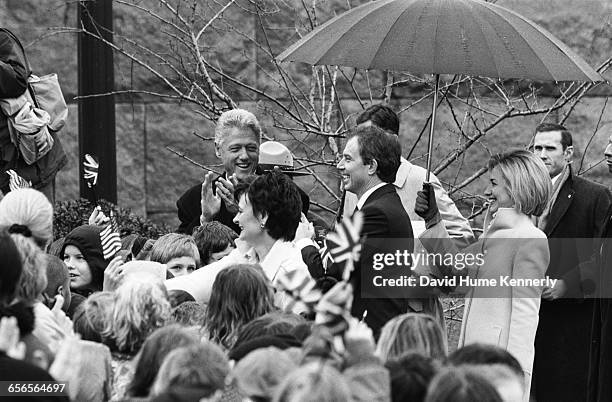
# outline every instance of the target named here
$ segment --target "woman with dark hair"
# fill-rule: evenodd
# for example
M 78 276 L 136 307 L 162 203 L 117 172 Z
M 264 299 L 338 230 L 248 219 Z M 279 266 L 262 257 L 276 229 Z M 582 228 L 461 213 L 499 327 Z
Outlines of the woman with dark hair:
M 260 267 L 246 264 L 232 266 L 221 271 L 217 276 L 214 283 L 210 300 L 208 304 L 204 324 L 210 340 L 228 349 L 232 347 L 242 326 L 274 310 L 273 299 L 273 292 L 269 282 Z
M 179 325 L 169 325 L 153 332 L 145 341 L 137 358 L 134 375 L 127 389 L 128 396 L 133 397 L 140 397 L 144 398 L 149 396 L 150 389 L 165 358 L 170 352 L 180 347 L 198 344 L 200 341 L 197 331 L 189 329 Z
M 280 278 L 286 275 L 293 275 L 295 279 L 310 276 L 308 269 L 302 258 L 300 250 L 292 243 L 301 217 L 301 198 L 297 186 L 284 174 L 273 171 L 257 177 L 250 177 L 236 186 L 235 195 L 239 209 L 234 219 L 241 229 L 240 235 L 236 242 L 237 248 L 219 262 L 211 264 L 183 278 L 174 278 L 166 282 L 167 289 L 182 289 L 192 294 L 197 301 L 208 302 L 214 278 L 222 269 L 232 265 L 244 263 L 260 265 L 273 286 L 277 285 Z M 286 293 L 276 292 L 275 303 L 278 308 L 285 308 L 290 303 Z

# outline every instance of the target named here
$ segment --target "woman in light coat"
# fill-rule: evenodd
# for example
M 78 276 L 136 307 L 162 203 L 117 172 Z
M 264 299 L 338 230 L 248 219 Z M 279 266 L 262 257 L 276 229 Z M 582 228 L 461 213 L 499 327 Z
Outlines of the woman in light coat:
M 528 401 L 534 355 L 534 343 L 538 321 L 541 295 L 549 259 L 548 243 L 545 234 L 534 225 L 531 216 L 540 216 L 547 205 L 552 186 L 546 167 L 539 158 L 526 150 L 517 150 L 493 156 L 489 162 L 489 184 L 485 194 L 489 198 L 490 210 L 494 217 L 490 225 L 477 242 L 460 251 L 455 247 L 440 221 L 433 193 L 426 184 L 418 196 L 415 209 L 425 220 L 427 229 L 421 236 L 421 241 L 429 253 L 439 253 L 446 257 L 444 261 L 436 260 L 437 276 L 441 278 L 454 278 L 458 286 L 462 278 L 466 286 L 458 288 L 466 295 L 459 346 L 477 342 L 491 344 L 507 349 L 521 364 L 525 377 L 525 388 L 524 399 Z M 512 284 L 511 279 L 525 281 L 519 284 Z M 448 256 L 452 256 L 454 264 L 448 264 Z M 472 283 L 465 283 L 465 279 L 470 279 Z M 477 284 L 473 283 L 475 279 L 481 281 Z

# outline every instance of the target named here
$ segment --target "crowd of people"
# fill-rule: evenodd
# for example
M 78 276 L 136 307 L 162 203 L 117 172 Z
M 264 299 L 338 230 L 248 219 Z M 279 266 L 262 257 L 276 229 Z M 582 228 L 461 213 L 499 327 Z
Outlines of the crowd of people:
M 180 228 L 155 240 L 132 234 L 121 239 L 121 250 L 109 256 L 103 238 L 111 216 L 98 207 L 64 238 L 52 239 L 53 197 L 28 187 L 8 191 L 0 201 L 0 380 L 16 382 L 58 381 L 67 384 L 63 400 L 86 401 L 530 401 L 606 401 L 612 399 L 612 275 L 604 268 L 610 264 L 612 248 L 605 238 L 611 234 L 612 197 L 606 188 L 576 176 L 571 168 L 573 149 L 571 134 L 563 125 L 543 124 L 537 127 L 532 148 L 493 155 L 488 163 L 487 207 L 482 235 L 477 236 L 434 174 L 427 183 L 425 170 L 402 157 L 398 116 L 387 105 L 375 105 L 360 113 L 337 163 L 344 191 L 341 227 L 360 221 L 361 250 L 351 249 L 342 256 L 316 242 L 308 196 L 293 180 L 304 172 L 294 168 L 292 154 L 281 142 L 261 142 L 262 130 L 255 115 L 239 108 L 222 113 L 216 125 L 214 147 L 224 169 L 222 176 L 211 173 L 177 200 Z M 482 260 L 460 265 L 444 260 L 419 260 L 408 271 L 411 276 L 448 280 L 442 286 L 372 287 L 376 275 L 399 281 L 398 271 L 373 268 L 375 253 L 394 254 L 400 244 L 404 250 L 451 255 L 482 255 Z M 440 294 L 463 294 L 465 303 L 458 347 L 450 352 Z M 503 277 L 524 281 L 514 287 L 484 286 L 482 281 Z M 612 173 L 612 135 L 605 154 Z M 469 279 L 463 287 L 450 279 Z M 39 393 L 32 400 L 45 400 L 49 397 Z

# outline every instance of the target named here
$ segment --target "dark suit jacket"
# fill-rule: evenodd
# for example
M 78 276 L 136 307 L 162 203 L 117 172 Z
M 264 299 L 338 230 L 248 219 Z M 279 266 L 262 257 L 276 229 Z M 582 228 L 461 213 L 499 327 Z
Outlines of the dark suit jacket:
M 376 190 L 368 197 L 361 210 L 363 217 L 363 226 L 360 234 L 366 237 L 359 262 L 355 264 L 355 269 L 351 278 L 354 288 L 354 297 L 351 314 L 360 319 L 366 309 L 368 311 L 365 321 L 377 337 L 384 324 L 392 318 L 407 311 L 408 307 L 408 298 L 387 294 L 390 288 L 373 289 L 372 282 L 373 277 L 381 274 L 387 278 L 394 276 L 392 272 L 393 268 L 385 268 L 379 271 L 373 270 L 373 253 L 395 253 L 399 242 L 404 247 L 412 252 L 414 244 L 414 238 L 410 220 L 393 185 L 387 184 Z M 378 290 L 378 298 L 363 297 L 375 295 Z M 411 274 L 409 269 L 403 273 Z M 388 239 L 398 239 L 392 242 Z M 381 297 L 380 291 L 385 294 Z
M 591 326 L 593 311 L 593 301 L 582 297 L 591 295 L 596 285 L 587 263 L 594 254 L 598 253 L 601 243 L 600 239 L 606 224 L 606 215 L 612 203 L 609 191 L 603 186 L 575 176 L 570 176 L 562 186 L 547 221 L 544 231 L 549 239 L 550 263 L 546 274 L 553 278 L 563 279 L 568 288 L 565 298 L 552 301 L 543 300 L 540 309 L 540 320 L 536 337 L 534 369 L 535 394 L 538 401 L 568 401 L 585 400 L 588 368 L 588 360 L 591 338 Z
M 612 209 L 608 217 L 606 229 L 604 233 L 603 245 L 596 261 L 599 272 L 600 297 L 594 301 L 593 324 L 592 331 L 593 331 L 590 356 L 589 373 L 589 392 L 587 400 L 591 402 L 612 401 L 612 300 L 611 296 L 612 292 Z

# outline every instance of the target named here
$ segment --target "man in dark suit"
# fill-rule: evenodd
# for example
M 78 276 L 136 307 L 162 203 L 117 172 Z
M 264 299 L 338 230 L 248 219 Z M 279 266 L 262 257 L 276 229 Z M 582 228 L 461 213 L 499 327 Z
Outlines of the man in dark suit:
M 181 223 L 177 232 L 191 234 L 194 227 L 209 221 L 218 221 L 231 228 L 239 234 L 240 228 L 232 221 L 238 209 L 233 198 L 233 185 L 232 178 L 241 179 L 255 172 L 258 163 L 261 128 L 257 118 L 251 113 L 242 109 L 234 109 L 225 112 L 219 117 L 215 130 L 215 139 L 214 143 L 216 156 L 221 159 L 224 170 L 223 176 L 215 178 L 213 173 L 208 173 L 205 177 L 204 182 L 192 187 L 177 200 L 178 216 Z
M 608 214 L 606 226 L 603 235 L 603 244 L 595 259 L 596 266 L 598 291 L 596 295 L 593 318 L 593 341 L 591 345 L 589 376 L 589 392 L 587 400 L 591 402 L 597 402 L 612 401 L 612 208 Z M 612 135 L 610 135 L 609 140 L 604 152 L 609 172 L 612 173 Z
M 588 358 L 591 339 L 591 322 L 593 314 L 593 300 L 584 298 L 593 292 L 594 284 L 585 264 L 600 247 L 600 239 L 605 225 L 607 212 L 612 204 L 609 191 L 603 186 L 573 175 L 570 164 L 573 156 L 572 136 L 565 127 L 555 124 L 542 124 L 537 127 L 534 142 L 534 151 L 546 165 L 553 183 L 553 194 L 545 211 L 538 221 L 538 227 L 543 230 L 549 239 L 550 259 L 547 275 L 558 280 L 554 288 L 545 288 L 542 295 L 539 326 L 536 337 L 534 369 L 534 388 L 537 401 L 572 401 L 585 400 L 587 391 Z
M 398 279 L 402 274 L 410 276 L 410 261 L 401 269 L 396 265 L 392 266 L 376 267 L 376 255 L 396 254 L 398 244 L 412 254 L 414 241 L 410 220 L 393 185 L 400 164 L 401 146 L 396 136 L 387 135 L 382 129 L 374 126 L 358 126 L 347 143 L 337 166 L 340 172 L 345 190 L 355 194 L 358 198 L 356 210 L 362 212 L 363 220 L 361 236 L 366 238 L 359 261 L 355 265 L 351 278 L 354 288 L 354 296 L 351 313 L 355 317 L 361 318 L 365 315 L 365 321 L 372 329 L 377 336 L 385 323 L 392 318 L 407 311 L 408 301 L 402 290 L 398 291 L 391 286 L 383 284 L 381 277 L 387 279 Z

